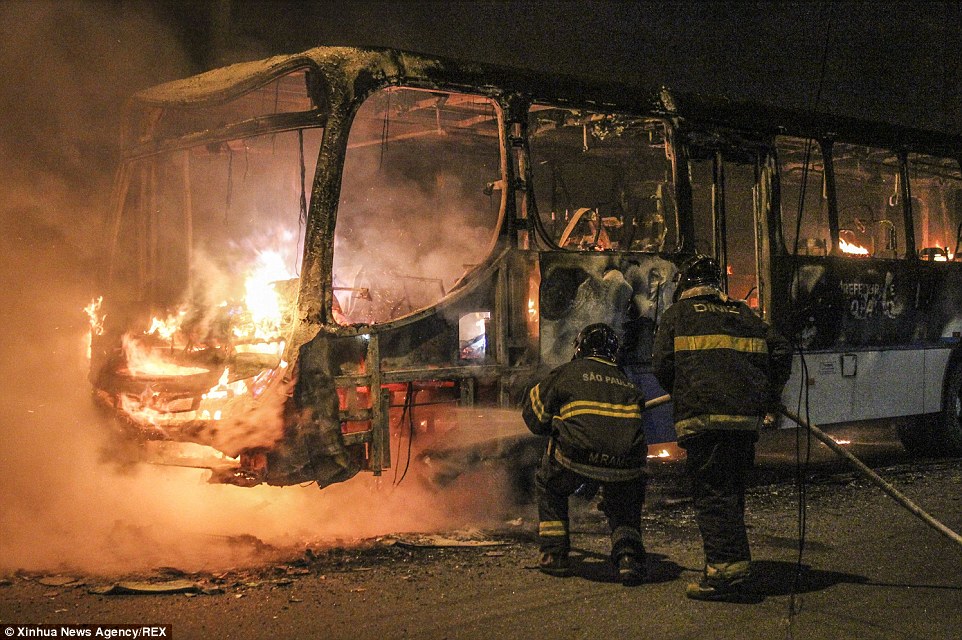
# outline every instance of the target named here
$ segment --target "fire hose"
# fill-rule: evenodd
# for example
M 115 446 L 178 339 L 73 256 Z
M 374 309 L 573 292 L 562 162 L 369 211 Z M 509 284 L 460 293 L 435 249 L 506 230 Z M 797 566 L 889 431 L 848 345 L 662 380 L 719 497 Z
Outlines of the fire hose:
M 885 493 L 907 510 L 944 536 L 958 545 L 962 547 L 962 536 L 932 516 L 887 482 L 855 456 L 846 450 L 827 434 L 812 424 L 793 413 L 784 407 L 779 407 L 779 412 L 802 427 L 809 431 L 812 435 L 853 466 L 864 477 L 880 488 Z M 671 400 L 670 395 L 663 395 L 646 402 L 643 409 L 647 410 L 665 404 Z

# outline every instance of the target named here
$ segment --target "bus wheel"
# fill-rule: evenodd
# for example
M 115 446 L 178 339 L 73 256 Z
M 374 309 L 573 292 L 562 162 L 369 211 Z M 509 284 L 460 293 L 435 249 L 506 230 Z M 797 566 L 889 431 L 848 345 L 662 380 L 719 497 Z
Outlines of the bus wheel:
M 898 422 L 896 426 L 899 439 L 904 448 L 910 455 L 922 457 L 937 455 L 937 452 L 933 446 L 933 432 L 935 424 L 942 414 L 934 416 L 921 416 L 903 419 Z
M 930 433 L 931 447 L 931 454 L 938 456 L 962 456 L 962 363 L 957 363 L 951 370 L 947 378 L 943 395 L 942 412 L 934 417 Z

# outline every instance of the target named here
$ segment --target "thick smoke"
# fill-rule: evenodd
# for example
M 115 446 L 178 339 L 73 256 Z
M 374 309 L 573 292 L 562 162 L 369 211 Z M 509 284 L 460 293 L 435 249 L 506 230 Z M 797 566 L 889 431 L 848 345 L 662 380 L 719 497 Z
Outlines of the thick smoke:
M 393 489 L 388 475 L 378 479 L 365 475 L 319 492 L 315 486 L 241 488 L 207 484 L 205 470 L 141 465 L 125 467 L 104 457 L 112 440 L 104 419 L 92 407 L 84 352 L 87 321 L 82 308 L 99 293 L 96 278 L 103 229 L 118 152 L 119 115 L 124 98 L 142 87 L 189 73 L 187 62 L 169 33 L 124 4 L 29 2 L 0 3 L 0 49 L 5 65 L 0 92 L 4 116 L 0 121 L 0 184 L 2 188 L 0 248 L 0 356 L 0 465 L 5 475 L 0 494 L 0 571 L 69 569 L 107 573 L 170 565 L 188 569 L 221 567 L 266 560 L 265 548 L 287 549 L 337 538 L 350 540 L 389 532 L 458 526 L 500 516 L 500 482 L 488 475 L 491 485 L 454 482 L 441 494 L 412 478 Z

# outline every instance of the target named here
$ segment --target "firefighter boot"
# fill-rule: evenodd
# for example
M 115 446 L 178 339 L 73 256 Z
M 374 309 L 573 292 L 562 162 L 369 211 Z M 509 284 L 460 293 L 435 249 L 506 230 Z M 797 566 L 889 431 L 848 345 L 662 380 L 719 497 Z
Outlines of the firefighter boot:
M 570 565 L 567 553 L 555 552 L 543 552 L 540 558 L 538 567 L 540 571 L 546 574 L 557 577 L 566 577 L 571 575 Z
M 647 570 L 645 565 L 644 558 L 640 559 L 636 556 L 631 554 L 624 554 L 619 557 L 617 563 L 618 576 L 623 585 L 628 586 L 634 586 L 643 583 L 647 577 Z
M 746 560 L 728 563 L 708 564 L 700 581 L 689 583 L 686 588 L 686 596 L 691 599 L 710 601 L 727 601 L 740 602 L 746 599 L 745 587 L 750 574 L 750 562 Z

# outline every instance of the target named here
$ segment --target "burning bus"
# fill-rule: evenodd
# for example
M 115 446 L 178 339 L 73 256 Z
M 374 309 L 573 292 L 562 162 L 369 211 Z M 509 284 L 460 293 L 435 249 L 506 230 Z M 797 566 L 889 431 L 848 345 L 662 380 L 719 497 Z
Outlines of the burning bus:
M 962 139 L 932 132 L 686 96 L 667 91 L 598 83 L 392 50 L 323 47 L 231 66 L 143 90 L 128 101 L 122 135 L 123 155 L 107 225 L 101 297 L 91 302 L 90 378 L 96 401 L 138 438 L 164 444 L 162 456 L 177 456 L 189 445 L 211 453 L 214 480 L 242 485 L 316 482 L 320 488 L 366 471 L 378 474 L 392 465 L 392 442 L 455 429 L 465 410 L 483 433 L 485 410 L 511 410 L 534 380 L 572 355 L 574 335 L 589 322 L 608 321 L 623 338 L 622 365 L 650 396 L 661 394 L 649 371 L 653 333 L 673 293 L 676 264 L 696 251 L 713 255 L 725 266 L 725 288 L 794 339 L 799 349 L 786 405 L 805 390 L 813 422 L 835 424 L 896 419 L 906 446 L 921 453 L 962 453 L 959 340 L 962 329 L 962 266 L 957 262 L 962 218 Z M 673 439 L 668 406 L 647 415 L 651 444 Z M 524 432 L 520 429 L 490 426 L 491 438 L 507 440 Z

